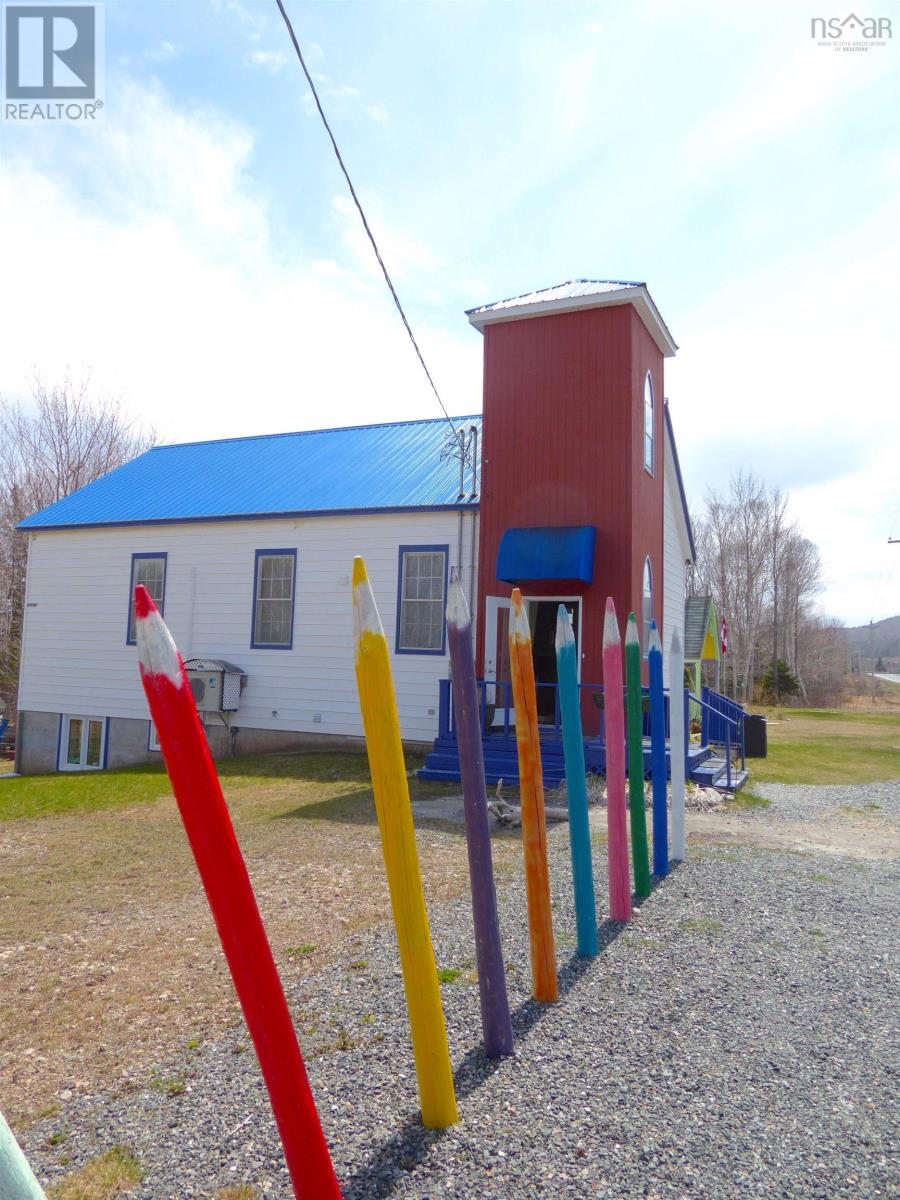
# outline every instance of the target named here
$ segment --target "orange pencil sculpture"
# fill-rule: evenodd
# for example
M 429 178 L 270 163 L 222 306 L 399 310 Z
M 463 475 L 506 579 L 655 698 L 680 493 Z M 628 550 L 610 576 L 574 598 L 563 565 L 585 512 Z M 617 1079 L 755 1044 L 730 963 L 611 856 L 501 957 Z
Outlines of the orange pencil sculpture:
M 558 985 L 549 882 L 542 765 L 540 749 L 535 680 L 530 629 L 519 588 L 512 590 L 512 609 L 509 630 L 509 643 L 515 712 L 520 781 L 521 813 L 534 996 L 539 1001 L 550 1004 L 558 999 Z

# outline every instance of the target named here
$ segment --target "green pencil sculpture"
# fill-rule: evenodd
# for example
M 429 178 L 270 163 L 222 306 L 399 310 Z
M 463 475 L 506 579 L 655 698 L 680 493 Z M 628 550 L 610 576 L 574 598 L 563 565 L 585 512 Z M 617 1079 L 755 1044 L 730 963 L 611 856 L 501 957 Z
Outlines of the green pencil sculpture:
M 629 801 L 632 855 L 635 894 L 642 898 L 650 895 L 651 889 L 644 791 L 643 728 L 641 672 L 641 651 L 635 616 L 632 611 L 628 619 L 625 642 Z

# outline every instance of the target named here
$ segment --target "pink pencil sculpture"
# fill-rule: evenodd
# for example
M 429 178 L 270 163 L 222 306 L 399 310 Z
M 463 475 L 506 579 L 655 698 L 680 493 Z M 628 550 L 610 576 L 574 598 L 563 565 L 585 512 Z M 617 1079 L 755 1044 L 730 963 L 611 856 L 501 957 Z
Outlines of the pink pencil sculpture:
M 147 590 L 140 584 L 135 589 L 136 634 L 141 678 L 174 792 L 267 1087 L 297 1200 L 340 1200 L 340 1192 L 274 959 L 200 721 L 181 657 L 169 631 Z
M 606 604 L 603 641 L 603 669 L 607 792 L 608 800 L 608 860 L 611 919 L 622 922 L 628 921 L 632 914 L 625 790 L 625 723 L 623 693 L 623 661 L 621 641 L 613 599 L 609 597 Z

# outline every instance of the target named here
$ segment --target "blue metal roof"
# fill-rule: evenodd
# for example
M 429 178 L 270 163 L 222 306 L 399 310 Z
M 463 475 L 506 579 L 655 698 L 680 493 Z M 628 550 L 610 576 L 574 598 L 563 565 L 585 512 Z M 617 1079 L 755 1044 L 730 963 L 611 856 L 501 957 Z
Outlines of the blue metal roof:
M 474 507 L 478 499 L 459 500 L 459 458 L 440 456 L 450 430 L 444 418 L 260 436 L 157 447 L 19 523 L 26 530 L 126 524 L 170 523 L 370 511 Z M 481 415 L 454 418 L 457 427 L 481 426 Z M 465 482 L 467 492 L 472 486 L 468 469 Z

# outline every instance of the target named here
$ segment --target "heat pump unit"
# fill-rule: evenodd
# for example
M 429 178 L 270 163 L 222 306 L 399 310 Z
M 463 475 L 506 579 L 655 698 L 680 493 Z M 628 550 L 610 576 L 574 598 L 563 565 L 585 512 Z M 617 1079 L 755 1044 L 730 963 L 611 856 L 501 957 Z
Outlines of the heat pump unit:
M 209 711 L 218 712 L 222 710 L 222 674 L 218 672 L 204 672 L 195 670 L 187 672 L 190 685 L 197 708 L 199 712 Z
M 246 682 L 246 677 L 240 668 L 225 660 L 205 659 L 195 659 L 185 661 L 185 667 L 194 699 L 199 712 L 227 713 L 237 711 L 240 701 L 240 696 Z

